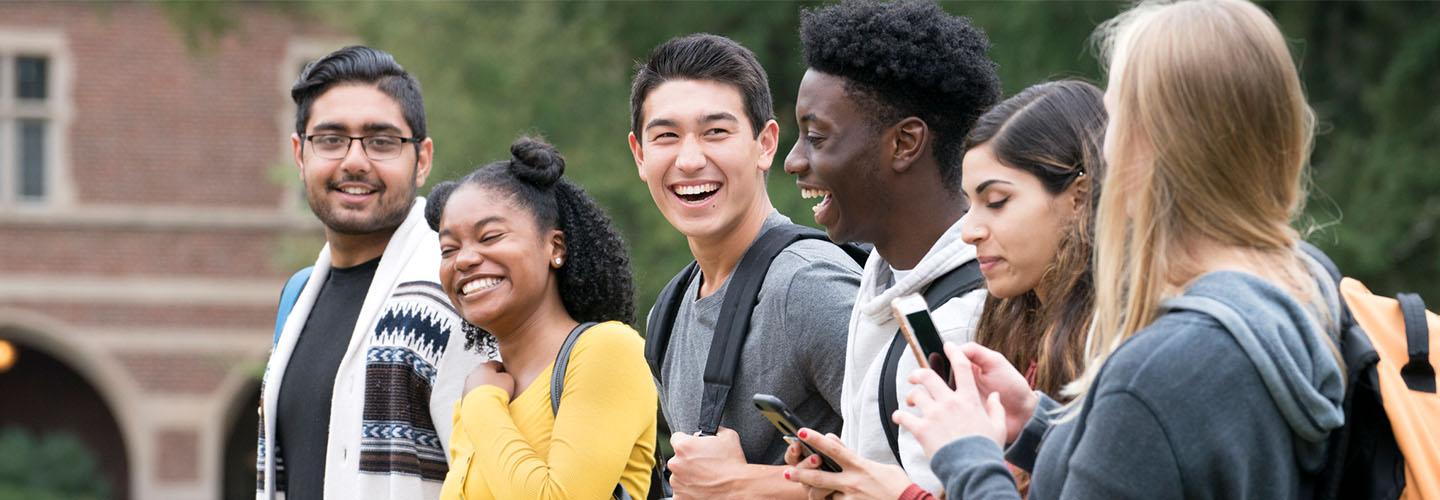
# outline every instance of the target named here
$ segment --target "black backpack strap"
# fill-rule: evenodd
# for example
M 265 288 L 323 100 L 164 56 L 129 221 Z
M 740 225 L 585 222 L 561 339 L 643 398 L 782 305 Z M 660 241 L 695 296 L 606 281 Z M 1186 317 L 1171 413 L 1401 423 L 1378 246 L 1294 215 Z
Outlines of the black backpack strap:
M 1401 375 L 1408 388 L 1415 391 L 1436 394 L 1436 373 L 1429 361 L 1429 334 L 1424 302 L 1419 295 L 1411 293 L 1402 293 L 1397 296 L 1404 321 L 1409 359 L 1401 370 Z
M 886 354 L 879 383 L 879 403 L 880 421 L 890 448 L 898 464 L 903 465 L 899 447 L 899 428 L 892 420 L 892 416 L 899 407 L 898 390 L 896 380 L 899 362 L 905 351 L 907 342 L 903 339 L 903 335 L 898 329 Z M 932 311 L 938 309 L 951 299 L 962 296 L 972 291 L 982 288 L 984 281 L 977 261 L 971 260 L 941 276 L 930 284 L 923 293 L 927 305 Z
M 551 392 L 551 399 L 552 415 L 557 415 L 563 391 L 564 379 L 571 351 L 582 333 L 597 323 L 587 322 L 578 325 L 571 331 L 563 343 L 558 353 L 552 369 Z
M 702 435 L 714 435 L 718 430 L 738 367 L 740 353 L 750 329 L 751 314 L 758 301 L 758 296 L 772 260 L 788 246 L 801 239 L 824 239 L 824 234 L 814 229 L 792 224 L 787 224 L 768 228 L 745 252 L 729 280 L 712 338 L 704 374 L 704 383 L 697 431 Z
M 657 382 L 661 380 L 661 370 L 673 326 L 681 304 L 684 299 L 683 295 L 698 269 L 698 264 L 692 260 L 663 288 L 656 301 L 651 313 L 647 319 L 645 355 L 653 376 Z

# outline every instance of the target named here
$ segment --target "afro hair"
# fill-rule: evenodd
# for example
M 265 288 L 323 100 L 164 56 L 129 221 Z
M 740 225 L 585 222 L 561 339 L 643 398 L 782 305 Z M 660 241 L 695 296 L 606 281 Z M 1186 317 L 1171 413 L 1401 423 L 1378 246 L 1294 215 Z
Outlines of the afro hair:
M 810 69 L 846 79 L 846 92 L 871 114 L 876 125 L 885 126 L 912 115 L 924 121 L 934 135 L 934 149 L 946 187 L 958 191 L 964 140 L 976 119 L 999 100 L 1001 92 L 996 63 L 988 58 L 989 41 L 983 31 L 971 24 L 968 18 L 948 14 L 931 0 L 903 0 L 890 3 L 854 0 L 803 12 L 801 22 L 801 37 L 805 62 Z

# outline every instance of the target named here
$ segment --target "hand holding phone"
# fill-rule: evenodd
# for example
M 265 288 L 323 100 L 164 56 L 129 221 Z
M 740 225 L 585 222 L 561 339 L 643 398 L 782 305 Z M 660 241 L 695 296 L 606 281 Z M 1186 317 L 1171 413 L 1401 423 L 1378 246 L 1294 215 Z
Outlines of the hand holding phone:
M 892 299 L 891 306 L 892 312 L 900 326 L 901 332 L 921 368 L 930 368 L 949 383 L 951 377 L 950 363 L 944 352 L 942 340 L 932 318 L 928 306 L 920 294 L 909 294 Z
M 842 472 L 842 468 L 833 459 L 817 451 L 808 444 L 798 438 L 796 434 L 801 427 L 808 427 L 799 418 L 790 411 L 783 401 L 772 395 L 758 393 L 753 396 L 752 400 L 757 409 L 781 432 L 787 442 L 798 443 L 805 452 L 805 456 L 816 455 L 821 459 L 820 469 L 829 472 Z

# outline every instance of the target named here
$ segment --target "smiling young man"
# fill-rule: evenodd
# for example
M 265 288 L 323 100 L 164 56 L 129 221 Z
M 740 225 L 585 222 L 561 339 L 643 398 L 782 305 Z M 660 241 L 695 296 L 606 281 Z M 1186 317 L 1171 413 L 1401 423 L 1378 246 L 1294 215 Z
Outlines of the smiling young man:
M 670 40 L 656 48 L 634 77 L 631 96 L 632 126 L 629 142 L 640 175 L 661 213 L 685 237 L 699 268 L 690 280 L 678 284 L 679 301 L 658 368 L 662 412 L 671 429 L 675 456 L 668 462 L 675 498 L 803 497 L 804 493 L 781 475 L 786 442 L 750 402 L 755 393 L 775 394 L 809 425 L 829 433 L 840 430 L 840 389 L 844 368 L 846 322 L 859 282 L 859 266 L 842 249 L 824 240 L 808 239 L 791 243 L 769 262 L 755 306 L 749 313 L 749 333 L 740 349 L 733 386 L 723 404 L 719 430 L 715 436 L 699 436 L 707 359 L 725 298 L 740 262 L 763 232 L 792 224 L 771 205 L 764 183 L 780 140 L 766 74 L 751 51 L 724 37 L 697 34 Z M 662 336 L 653 310 L 647 325 L 647 340 Z
M 1000 93 L 994 63 L 987 57 L 988 39 L 966 19 L 948 14 L 931 1 L 868 2 L 852 1 L 803 13 L 801 35 L 807 69 L 800 85 L 795 109 L 800 135 L 785 161 L 785 170 L 794 175 L 804 198 L 818 198 L 813 215 L 835 241 L 874 243 L 875 251 L 866 265 L 851 321 L 843 394 L 844 444 L 864 457 L 881 463 L 902 465 L 913 481 L 935 493 L 941 487 L 917 441 L 907 432 L 897 431 L 893 449 L 886 427 L 895 425 L 879 410 L 886 383 L 901 402 L 912 387 L 904 380 L 918 365 L 911 355 L 901 356 L 890 377 L 885 362 L 898 328 L 889 308 L 893 298 L 924 291 L 944 276 L 976 259 L 974 248 L 962 242 L 959 220 L 968 207 L 959 187 L 963 142 L 976 118 L 997 101 Z M 971 341 L 987 293 L 982 289 L 951 297 L 933 312 L 936 325 L 945 341 Z
M 388 53 L 365 47 L 346 47 L 307 66 L 291 90 L 297 106 L 296 132 L 291 138 L 294 157 L 311 209 L 325 226 L 326 242 L 277 339 L 264 376 L 256 498 L 329 499 L 417 499 L 437 497 L 448 468 L 446 454 L 452 412 L 468 373 L 484 359 L 466 348 L 459 318 L 438 285 L 439 241 L 424 219 L 425 200 L 414 195 L 430 171 L 434 144 L 426 135 L 424 109 L 418 83 Z

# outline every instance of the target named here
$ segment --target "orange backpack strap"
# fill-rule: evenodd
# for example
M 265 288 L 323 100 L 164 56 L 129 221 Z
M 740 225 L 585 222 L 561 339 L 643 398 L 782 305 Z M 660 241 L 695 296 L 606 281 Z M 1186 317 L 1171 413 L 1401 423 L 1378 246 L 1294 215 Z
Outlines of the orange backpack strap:
M 1402 293 L 1397 295 L 1404 322 L 1407 342 L 1408 361 L 1401 370 L 1402 378 L 1409 389 L 1432 394 L 1436 393 L 1436 373 L 1429 361 L 1429 336 L 1425 306 L 1419 295 L 1410 293 Z

